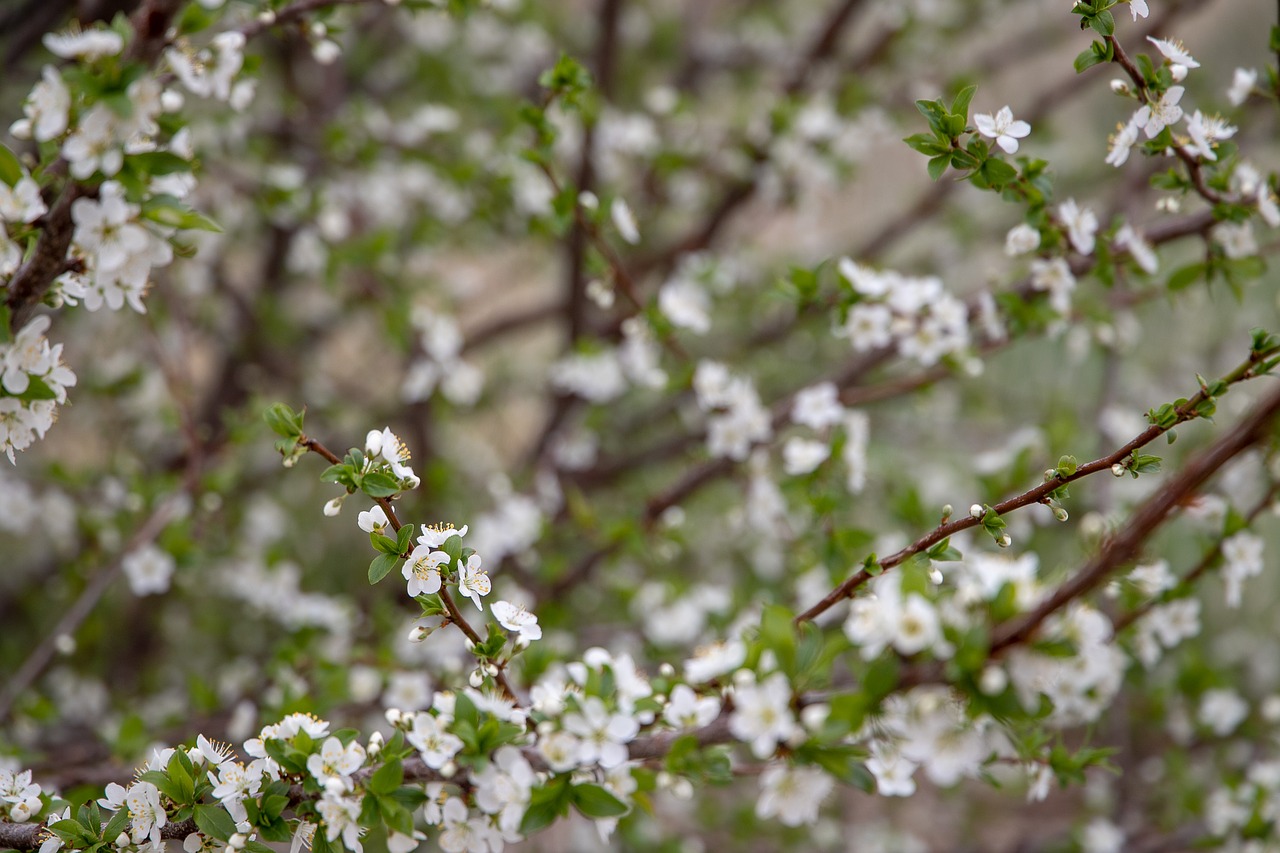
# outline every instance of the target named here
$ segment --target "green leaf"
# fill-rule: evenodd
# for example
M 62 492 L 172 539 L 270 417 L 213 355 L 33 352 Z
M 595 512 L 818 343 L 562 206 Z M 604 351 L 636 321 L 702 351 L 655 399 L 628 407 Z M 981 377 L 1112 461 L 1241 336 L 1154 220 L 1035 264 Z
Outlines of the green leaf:
M 194 811 L 194 819 L 197 826 L 204 835 L 224 841 L 228 840 L 236 831 L 235 823 L 229 814 L 221 805 L 203 804 L 196 804 Z
M 371 545 L 380 552 L 387 554 L 393 554 L 398 556 L 401 552 L 397 540 L 375 532 L 370 532 Z
M 360 482 L 360 487 L 363 492 L 375 499 L 389 497 L 399 493 L 401 489 L 398 480 L 390 474 L 378 471 L 374 471 L 364 476 Z
M 962 553 L 950 546 L 950 540 L 948 536 L 927 550 L 926 554 L 931 560 L 939 562 L 948 562 L 961 560 L 963 557 Z
M 182 796 L 178 798 L 174 798 L 176 803 L 183 805 L 191 804 L 194 799 L 194 781 L 191 775 L 183 765 L 182 759 L 186 758 L 185 752 L 181 750 L 175 750 L 167 766 L 167 772 L 170 778 L 179 786 Z
M 152 176 L 158 176 L 192 171 L 192 164 L 187 160 L 171 152 L 153 151 L 130 155 L 128 162 L 131 167 Z M 175 201 L 179 201 L 174 196 L 158 196 L 156 198 Z
M 947 143 L 940 141 L 938 137 L 931 134 L 919 133 L 908 137 L 903 140 L 911 148 L 927 156 L 932 157 L 948 152 L 950 147 Z
M 951 159 L 948 153 L 931 158 L 928 162 L 927 167 L 928 173 L 932 180 L 937 181 L 945 171 L 949 164 Z
M 5 145 L 0 144 L 0 180 L 12 188 L 21 178 L 23 174 L 23 169 L 16 155 Z
M 1108 36 L 1113 35 L 1115 24 L 1113 15 L 1108 11 L 1103 11 L 1092 17 L 1089 24 L 1095 31 L 1104 36 Z
M 392 794 L 400 785 L 403 778 L 403 768 L 399 760 L 393 760 L 380 767 L 369 779 L 366 785 L 367 790 L 375 794 L 383 795 Z
M 981 172 L 992 186 L 999 188 L 1017 179 L 1017 171 L 1013 166 L 998 158 L 992 158 L 985 161 L 981 167 Z
M 223 229 L 214 221 L 183 202 L 171 196 L 160 195 L 149 198 L 142 203 L 142 216 L 154 222 L 181 230 L 198 230 L 221 233 Z
M 26 401 L 47 400 L 57 399 L 57 395 L 51 387 L 40 377 L 28 374 L 28 386 L 21 394 L 11 395 L 18 399 Z
M 101 834 L 102 838 L 113 842 L 119 835 L 123 831 L 127 828 L 129 821 L 129 814 L 127 808 L 120 808 L 105 825 Z
M 410 550 L 410 546 L 412 542 L 415 531 L 415 525 L 412 523 L 402 525 L 397 534 L 397 551 L 402 554 Z
M 969 85 L 959 91 L 952 103 L 950 112 L 967 120 L 968 113 L 970 105 L 977 88 L 977 85 Z
M 554 777 L 546 786 L 532 789 L 529 806 L 521 822 L 520 833 L 527 836 L 532 834 L 554 822 L 556 818 L 567 813 L 569 805 L 573 797 L 568 776 Z
M 320 476 L 320 480 L 323 482 L 346 485 L 354 483 L 351 468 L 344 464 L 336 464 L 328 467 Z
M 295 438 L 302 434 L 303 414 L 295 411 L 285 404 L 281 403 L 275 403 L 264 412 L 264 419 L 273 431 L 286 438 Z
M 368 574 L 369 583 L 373 585 L 378 583 L 397 567 L 400 561 L 399 555 L 395 554 L 383 553 L 374 558 L 369 565 Z
M 627 809 L 626 805 L 603 787 L 593 784 L 581 784 L 572 787 L 572 795 L 573 805 L 585 816 L 591 818 L 601 818 L 616 817 L 626 813 Z

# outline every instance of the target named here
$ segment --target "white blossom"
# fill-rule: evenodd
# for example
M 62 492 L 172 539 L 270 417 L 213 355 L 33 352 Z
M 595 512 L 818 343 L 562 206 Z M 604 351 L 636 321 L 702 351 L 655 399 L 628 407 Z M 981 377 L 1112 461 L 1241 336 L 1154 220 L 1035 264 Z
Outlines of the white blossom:
M 1018 140 L 1029 135 L 1031 128 L 1027 121 L 1015 120 L 1010 107 L 1005 105 L 994 116 L 990 114 L 975 114 L 973 120 L 978 130 L 982 135 L 996 140 L 997 144 L 1008 154 L 1016 153 L 1019 146 Z

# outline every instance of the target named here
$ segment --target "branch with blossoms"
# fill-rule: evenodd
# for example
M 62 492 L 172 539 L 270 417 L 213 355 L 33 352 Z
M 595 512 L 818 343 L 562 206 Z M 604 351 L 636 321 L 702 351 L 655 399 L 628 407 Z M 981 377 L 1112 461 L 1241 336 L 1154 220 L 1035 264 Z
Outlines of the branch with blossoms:
M 1248 357 L 1234 369 L 1212 383 L 1201 382 L 1201 388 L 1194 395 L 1150 409 L 1147 416 L 1151 426 L 1111 453 L 1084 464 L 1078 464 L 1074 457 L 1064 456 L 1055 468 L 1045 470 L 1043 483 L 1023 493 L 990 506 L 974 504 L 966 516 L 950 520 L 951 511 L 944 508 L 943 521 L 935 529 L 899 551 L 883 559 L 868 557 L 865 566 L 838 586 L 827 596 L 797 617 L 797 621 L 812 620 L 842 600 L 851 596 L 871 579 L 919 554 L 935 549 L 939 553 L 947 550 L 949 537 L 967 529 L 981 526 L 1002 548 L 1012 545 L 1002 517 L 1016 510 L 1035 504 L 1048 505 L 1060 520 L 1065 521 L 1069 514 L 1061 505 L 1070 483 L 1100 472 L 1135 477 L 1160 470 L 1160 457 L 1137 452 L 1188 421 L 1212 416 L 1217 409 L 1217 400 L 1235 384 L 1262 376 L 1269 376 L 1280 363 L 1280 339 L 1257 329 Z M 1248 434 L 1253 441 L 1257 441 L 1256 423 Z

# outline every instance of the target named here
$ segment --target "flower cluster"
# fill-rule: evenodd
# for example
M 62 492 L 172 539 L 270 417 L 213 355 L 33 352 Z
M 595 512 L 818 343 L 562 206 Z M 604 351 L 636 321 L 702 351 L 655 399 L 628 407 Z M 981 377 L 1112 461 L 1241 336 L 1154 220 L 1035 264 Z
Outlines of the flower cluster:
M 409 367 L 401 387 L 401 397 L 409 403 L 429 399 L 438 388 L 445 398 L 458 405 L 469 406 L 476 402 L 483 388 L 484 377 L 480 369 L 461 357 L 462 337 L 455 320 L 418 305 L 411 313 L 411 323 L 418 336 L 417 345 L 421 354 L 415 356 Z
M 959 356 L 968 349 L 970 342 L 967 310 L 962 302 L 947 292 L 941 280 L 934 276 L 910 277 L 891 270 L 876 271 L 844 257 L 839 263 L 840 277 L 851 289 L 852 304 L 848 308 L 843 326 L 836 333 L 847 338 L 856 352 L 865 352 L 894 346 L 900 354 L 927 367 L 948 356 Z
M 712 361 L 703 361 L 698 364 L 693 379 L 693 385 L 699 408 L 707 414 L 707 446 L 711 456 L 740 460 L 746 459 L 753 445 L 770 439 L 772 433 L 771 419 L 750 379 L 732 375 L 725 365 Z
M 15 451 L 25 450 L 36 438 L 42 438 L 55 421 L 58 405 L 67 402 L 67 388 L 76 385 L 76 376 L 62 361 L 62 344 L 51 345 L 45 335 L 51 323 L 49 316 L 39 316 L 28 322 L 10 342 L 0 342 L 0 422 L 0 447 L 8 456 L 11 462 L 15 462 Z

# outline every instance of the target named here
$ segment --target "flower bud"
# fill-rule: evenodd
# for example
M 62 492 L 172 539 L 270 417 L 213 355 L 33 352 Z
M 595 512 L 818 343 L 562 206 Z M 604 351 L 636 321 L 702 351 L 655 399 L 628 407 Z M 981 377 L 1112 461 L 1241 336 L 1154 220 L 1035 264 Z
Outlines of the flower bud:
M 1118 95 L 1128 95 L 1131 90 L 1128 82 L 1122 79 L 1117 78 L 1111 80 L 1110 85 L 1112 92 Z
M 980 519 L 984 517 L 985 511 L 981 505 L 977 504 L 972 504 L 969 510 L 970 516 L 975 519 Z
M 441 767 L 439 771 L 441 776 L 446 779 L 452 778 L 457 773 L 458 767 L 455 761 L 450 760 Z
M 347 495 L 336 497 L 325 503 L 323 510 L 323 514 L 327 517 L 335 517 L 340 513 L 344 501 Z
M 404 716 L 400 710 L 395 708 L 388 708 L 384 715 L 387 722 L 394 726 L 398 726 L 401 722 Z
M 484 684 L 485 676 L 481 669 L 477 668 L 471 672 L 469 679 L 469 683 L 472 688 L 479 689 Z
M 1125 473 L 1125 469 L 1123 465 L 1119 463 L 1116 463 L 1111 466 L 1111 473 L 1116 477 L 1122 477 Z
M 127 833 L 121 832 L 116 838 L 114 843 L 118 847 L 123 848 L 130 845 L 131 841 Z
M 944 521 L 945 521 L 951 517 L 954 511 L 954 507 L 950 504 L 946 504 L 942 509 L 942 517 Z
M 1007 534 L 1002 534 L 996 541 L 997 545 L 1002 548 L 1008 548 L 1011 544 L 1011 537 Z
M 979 687 L 983 693 L 989 696 L 996 695 L 1003 692 L 1008 682 L 1008 676 L 1001 667 L 989 664 L 982 672 L 979 681 Z
M 1058 506 L 1060 507 L 1054 507 L 1053 512 L 1056 519 L 1060 522 L 1066 522 L 1069 518 L 1069 513 L 1065 508 Z
M 942 572 L 938 568 L 934 567 L 929 571 L 929 580 L 935 585 L 940 585 L 944 579 Z
M 376 756 L 380 751 L 384 743 L 384 739 L 381 732 L 376 731 L 370 736 L 366 751 L 369 756 Z
M 240 850 L 244 848 L 247 843 L 247 837 L 241 833 L 235 833 L 229 838 L 227 843 L 229 848 L 235 850 Z
M 1171 75 L 1174 82 L 1182 82 L 1186 77 L 1188 73 L 1188 68 L 1184 65 L 1174 63 L 1170 68 Z
M 599 205 L 599 200 L 595 193 L 588 191 L 582 191 L 578 197 L 578 202 L 580 206 L 587 210 L 594 211 L 598 209 Z

